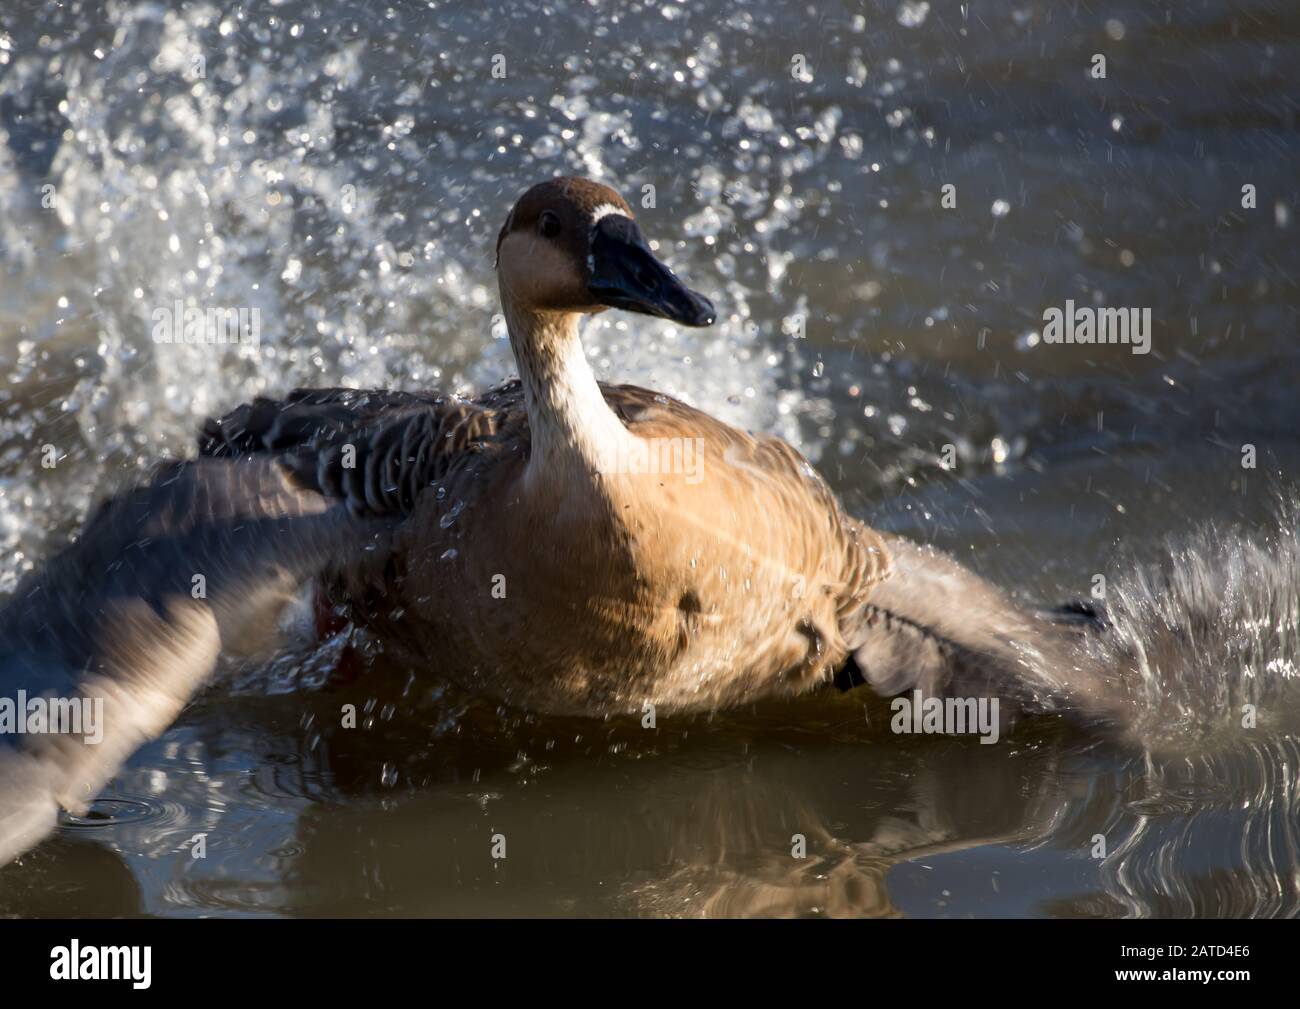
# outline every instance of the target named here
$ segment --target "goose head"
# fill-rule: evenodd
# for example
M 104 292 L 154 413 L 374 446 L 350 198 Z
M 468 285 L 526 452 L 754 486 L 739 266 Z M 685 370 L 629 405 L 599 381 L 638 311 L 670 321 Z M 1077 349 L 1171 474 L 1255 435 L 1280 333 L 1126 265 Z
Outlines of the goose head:
M 708 326 L 715 321 L 715 309 L 708 299 L 688 288 L 651 250 L 625 200 L 610 188 L 582 178 L 556 178 L 531 187 L 516 203 L 500 233 L 497 245 L 497 266 L 502 296 L 508 308 L 534 313 L 590 314 L 613 308 L 660 317 L 690 327 Z

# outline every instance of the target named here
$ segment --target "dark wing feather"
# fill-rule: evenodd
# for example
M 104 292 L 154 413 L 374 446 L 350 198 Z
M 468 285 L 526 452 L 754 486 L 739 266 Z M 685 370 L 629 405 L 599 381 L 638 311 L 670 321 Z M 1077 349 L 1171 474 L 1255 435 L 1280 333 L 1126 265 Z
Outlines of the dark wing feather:
M 516 381 L 497 388 L 476 400 L 416 393 L 338 389 L 296 391 L 282 401 L 259 399 L 205 425 L 200 440 L 200 453 L 218 457 L 268 453 L 279 454 L 300 485 L 333 499 L 345 501 L 355 515 L 400 516 L 410 512 L 418 495 L 491 445 L 509 438 L 521 451 L 528 443 L 521 385 Z
M 283 401 L 260 398 L 238 407 L 222 417 L 205 421 L 199 437 L 199 454 L 218 457 L 280 452 L 297 449 L 337 439 L 352 431 L 393 417 L 404 411 L 438 407 L 450 401 L 434 393 L 332 388 L 293 391 Z

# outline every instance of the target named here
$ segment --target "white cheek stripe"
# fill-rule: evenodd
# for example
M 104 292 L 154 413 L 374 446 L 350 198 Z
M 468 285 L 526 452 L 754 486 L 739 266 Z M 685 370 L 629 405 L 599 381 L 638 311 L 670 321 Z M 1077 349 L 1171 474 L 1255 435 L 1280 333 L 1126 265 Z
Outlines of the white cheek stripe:
M 603 218 L 611 214 L 626 216 L 625 210 L 609 203 L 598 206 L 593 212 L 591 218 L 591 224 L 593 227 Z

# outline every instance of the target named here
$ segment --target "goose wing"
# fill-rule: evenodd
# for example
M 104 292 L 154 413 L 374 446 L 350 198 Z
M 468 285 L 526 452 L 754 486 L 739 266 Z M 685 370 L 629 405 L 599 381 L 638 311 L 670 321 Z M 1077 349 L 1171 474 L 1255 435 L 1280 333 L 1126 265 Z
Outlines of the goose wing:
M 854 668 L 840 678 L 842 687 L 868 682 L 878 694 L 889 697 L 920 690 L 925 697 L 1001 698 L 1018 710 L 1066 712 L 1083 719 L 1113 719 L 1117 700 L 1113 676 L 1087 647 L 1090 635 L 1101 628 L 1101 618 L 1083 603 L 1044 611 L 1022 605 L 999 588 L 933 547 L 920 546 L 898 536 L 884 536 L 893 559 L 894 574 L 873 588 L 856 618 L 848 622 L 846 632 Z
M 0 611 L 0 703 L 41 697 L 90 716 L 70 732 L 0 733 L 0 864 L 19 854 L 54 828 L 59 808 L 83 810 L 136 747 L 164 731 L 209 676 L 222 649 L 240 648 L 269 629 L 304 581 L 317 576 L 362 576 L 386 563 L 393 532 L 423 489 L 471 460 L 505 428 L 523 429 L 522 397 L 515 382 L 472 402 L 425 393 L 370 392 L 336 389 L 293 392 L 285 401 L 257 400 L 203 426 L 199 459 L 162 466 L 148 483 L 105 502 L 71 546 L 27 578 Z
M 279 455 L 301 484 L 333 500 L 345 502 L 355 515 L 402 516 L 410 512 L 419 493 L 475 464 L 487 451 L 507 446 L 509 451 L 527 451 L 527 423 L 521 386 L 517 380 L 495 389 L 475 400 L 433 394 L 339 389 L 297 390 L 281 401 L 259 399 L 205 424 L 200 440 L 200 454 L 220 458 L 267 454 Z
M 22 852 L 54 828 L 58 809 L 83 810 L 136 747 L 164 731 L 212 671 L 221 648 L 244 642 L 252 631 L 269 627 L 301 582 L 315 572 L 359 554 L 386 535 L 383 525 L 359 518 L 313 490 L 303 488 L 288 469 L 272 457 L 236 460 L 206 459 L 167 465 L 147 484 L 105 502 L 71 546 L 25 580 L 0 612 L 0 698 L 12 703 L 10 714 L 36 732 L 0 734 L 0 864 Z M 62 709 L 68 721 L 27 722 L 35 697 L 47 713 Z

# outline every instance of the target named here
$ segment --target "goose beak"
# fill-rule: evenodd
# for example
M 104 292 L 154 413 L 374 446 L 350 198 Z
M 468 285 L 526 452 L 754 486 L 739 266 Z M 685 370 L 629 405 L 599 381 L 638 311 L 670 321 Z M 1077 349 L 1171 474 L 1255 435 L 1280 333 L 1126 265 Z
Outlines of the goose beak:
M 716 317 L 714 306 L 708 299 L 686 287 L 650 250 L 637 224 L 622 214 L 606 214 L 596 225 L 591 243 L 591 278 L 588 285 L 588 292 L 603 305 L 664 318 L 686 326 L 699 327 L 711 325 Z

